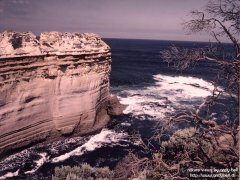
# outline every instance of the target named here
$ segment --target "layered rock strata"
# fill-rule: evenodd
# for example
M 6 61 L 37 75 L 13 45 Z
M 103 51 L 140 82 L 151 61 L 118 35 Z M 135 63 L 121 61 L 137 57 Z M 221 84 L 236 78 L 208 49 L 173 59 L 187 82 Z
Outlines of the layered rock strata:
M 98 35 L 87 33 L 82 34 L 76 33 L 68 33 L 50 32 L 42 33 L 39 40 L 34 34 L 28 32 L 24 33 L 10 32 L 7 31 L 0 34 L 0 155 L 12 149 L 28 145 L 31 143 L 46 140 L 59 138 L 65 135 L 74 134 L 81 135 L 95 131 L 103 127 L 109 120 L 109 114 L 108 114 L 110 94 L 109 93 L 109 75 L 111 68 L 111 56 L 109 46 L 102 41 Z

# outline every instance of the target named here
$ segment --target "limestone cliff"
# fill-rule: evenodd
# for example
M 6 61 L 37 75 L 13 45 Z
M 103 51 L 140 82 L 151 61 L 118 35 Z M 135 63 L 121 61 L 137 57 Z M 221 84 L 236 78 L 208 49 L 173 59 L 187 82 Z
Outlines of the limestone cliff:
M 84 134 L 89 133 L 101 128 L 109 121 L 108 108 L 110 96 L 109 91 L 109 75 L 111 68 L 111 59 L 110 48 L 97 35 L 88 33 L 81 34 L 77 33 L 68 33 L 50 32 L 42 33 L 39 40 L 30 32 L 23 33 L 11 32 L 6 32 L 0 33 L 0 154 L 14 148 L 20 147 L 43 140 L 55 139 L 70 134 Z

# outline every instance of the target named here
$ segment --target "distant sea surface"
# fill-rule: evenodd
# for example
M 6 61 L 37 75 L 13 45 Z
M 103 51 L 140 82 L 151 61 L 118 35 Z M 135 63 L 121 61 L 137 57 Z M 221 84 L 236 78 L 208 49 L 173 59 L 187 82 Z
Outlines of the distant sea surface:
M 37 145 L 10 156 L 0 162 L 0 179 L 10 178 L 15 179 L 51 179 L 55 167 L 65 165 L 73 166 L 85 162 L 97 167 L 108 166 L 112 168 L 127 154 L 129 150 L 136 151 L 142 150 L 138 142 L 128 138 L 136 132 L 140 133 L 142 139 L 150 137 L 154 131 L 155 125 L 176 112 L 187 109 L 191 110 L 203 103 L 207 96 L 211 95 L 217 69 L 216 65 L 206 61 L 201 62 L 200 64 L 184 72 L 180 72 L 174 69 L 161 59 L 160 55 L 160 51 L 165 49 L 172 45 L 189 48 L 198 47 L 207 47 L 209 43 L 202 43 L 171 41 L 147 40 L 113 39 L 103 39 L 111 47 L 112 57 L 112 69 L 110 77 L 111 91 L 112 95 L 117 95 L 122 103 L 128 105 L 122 116 L 113 118 L 109 126 L 105 128 L 100 132 L 94 135 L 83 137 L 68 138 L 66 140 L 48 144 Z
M 210 43 L 206 42 L 190 42 L 174 41 L 152 40 L 142 40 L 120 39 L 103 39 L 111 48 L 112 56 L 112 70 L 110 78 L 111 82 L 111 86 L 138 84 L 143 83 L 153 83 L 154 81 L 152 76 L 157 74 L 172 75 L 178 75 L 193 76 L 201 78 L 208 80 L 214 80 L 216 71 L 214 64 L 209 62 L 205 61 L 197 66 L 193 67 L 186 71 L 180 72 L 170 66 L 160 58 L 160 51 L 168 48 L 173 45 L 179 47 L 187 48 L 208 47 Z

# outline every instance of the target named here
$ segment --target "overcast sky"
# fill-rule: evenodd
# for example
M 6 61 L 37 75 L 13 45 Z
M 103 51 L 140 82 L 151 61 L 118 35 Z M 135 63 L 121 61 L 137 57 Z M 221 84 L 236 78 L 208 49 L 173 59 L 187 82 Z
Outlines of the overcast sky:
M 201 9 L 209 0 L 0 0 L 0 31 L 8 30 L 21 31 L 31 31 L 38 35 L 40 32 L 49 31 L 76 32 L 93 32 L 98 34 L 103 37 L 118 38 L 158 39 L 169 40 L 189 40 L 208 41 L 209 37 L 206 35 L 186 35 L 181 24 L 187 19 L 190 11 L 196 9 Z

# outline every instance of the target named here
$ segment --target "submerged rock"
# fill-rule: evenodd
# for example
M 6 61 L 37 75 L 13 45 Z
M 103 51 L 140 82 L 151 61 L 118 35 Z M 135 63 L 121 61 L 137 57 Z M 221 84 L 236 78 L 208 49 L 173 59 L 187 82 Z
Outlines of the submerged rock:
M 109 76 L 111 68 L 111 55 L 109 46 L 102 41 L 100 37 L 94 34 L 86 33 L 82 34 L 78 33 L 70 33 L 50 32 L 42 33 L 39 40 L 30 32 L 25 33 L 11 32 L 7 32 L 0 33 L 0 154 L 16 148 L 25 146 L 43 140 L 54 140 L 68 134 L 81 135 L 96 131 L 106 125 L 110 118 L 108 113 L 109 109 L 113 109 L 109 104 L 110 97 L 109 88 Z

